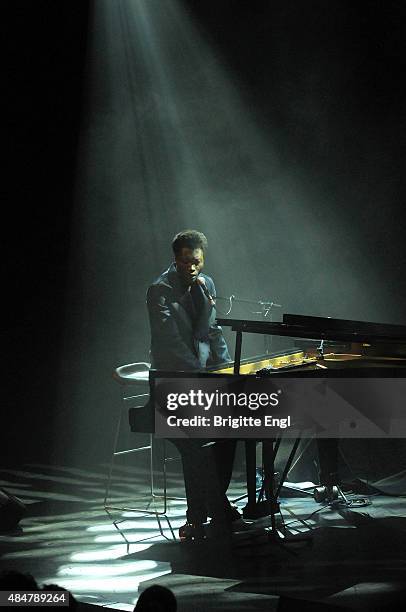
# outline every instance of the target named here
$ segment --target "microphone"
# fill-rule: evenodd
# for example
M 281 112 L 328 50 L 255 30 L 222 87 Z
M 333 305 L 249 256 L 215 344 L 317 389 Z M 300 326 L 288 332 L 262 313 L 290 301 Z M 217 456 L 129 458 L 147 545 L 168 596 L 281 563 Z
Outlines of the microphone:
M 211 306 L 215 306 L 215 301 L 209 292 L 206 285 L 205 281 L 203 277 L 198 276 L 196 280 L 196 281 L 199 285 L 203 291 L 203 292 L 207 298 Z

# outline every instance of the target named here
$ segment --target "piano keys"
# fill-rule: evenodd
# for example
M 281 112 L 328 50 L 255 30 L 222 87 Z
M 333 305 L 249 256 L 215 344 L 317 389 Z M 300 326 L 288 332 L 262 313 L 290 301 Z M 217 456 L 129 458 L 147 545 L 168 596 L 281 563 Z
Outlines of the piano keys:
M 266 368 L 277 371 L 284 368 L 289 368 L 307 365 L 316 361 L 316 357 L 307 357 L 304 351 L 298 348 L 294 348 L 289 350 L 247 358 L 240 361 L 240 369 L 239 373 L 246 375 L 255 374 L 259 371 Z M 228 363 L 230 364 L 206 370 L 219 374 L 234 374 L 234 362 Z

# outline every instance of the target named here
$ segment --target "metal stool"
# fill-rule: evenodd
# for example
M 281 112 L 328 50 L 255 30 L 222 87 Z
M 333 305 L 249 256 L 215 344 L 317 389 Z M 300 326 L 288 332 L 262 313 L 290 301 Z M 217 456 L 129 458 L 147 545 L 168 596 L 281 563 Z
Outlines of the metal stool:
M 126 519 L 114 520 L 112 511 L 127 512 L 136 512 L 155 515 L 161 535 L 167 539 L 172 539 L 167 537 L 162 528 L 161 519 L 165 519 L 173 539 L 177 539 L 167 515 L 167 490 L 166 463 L 172 458 L 167 458 L 165 449 L 162 469 L 163 479 L 162 493 L 157 494 L 155 490 L 154 473 L 154 438 L 152 429 L 148 427 L 141 429 L 141 433 L 147 434 L 150 440 L 147 445 L 123 449 L 119 449 L 119 440 L 124 412 L 127 424 L 129 410 L 140 411 L 140 414 L 146 413 L 149 409 L 146 405 L 149 398 L 149 376 L 150 364 L 145 362 L 139 362 L 118 367 L 113 373 L 113 378 L 121 385 L 122 399 L 115 434 L 112 454 L 106 486 L 104 502 L 104 509 L 127 544 L 127 551 L 130 544 L 118 525 Z M 145 500 L 145 506 L 135 507 L 113 504 L 110 500 L 110 494 L 115 463 L 116 458 L 145 451 L 149 453 L 149 487 L 150 491 Z M 157 507 L 157 502 L 161 502 L 161 508 Z

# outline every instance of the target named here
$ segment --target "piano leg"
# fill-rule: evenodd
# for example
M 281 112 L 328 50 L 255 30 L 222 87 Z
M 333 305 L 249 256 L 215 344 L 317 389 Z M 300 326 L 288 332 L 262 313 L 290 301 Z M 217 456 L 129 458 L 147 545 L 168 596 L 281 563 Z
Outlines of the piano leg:
M 278 501 L 277 486 L 275 476 L 275 460 L 280 444 L 281 439 L 267 439 L 262 441 L 262 451 L 264 471 L 264 480 L 263 487 L 266 501 L 264 509 L 271 518 L 271 529 L 272 533 L 276 533 L 276 524 L 275 515 L 280 512 L 280 506 Z
M 257 518 L 256 511 L 257 511 L 256 504 L 256 440 L 247 439 L 245 442 L 246 470 L 247 488 L 247 495 L 248 499 L 247 504 L 244 508 L 243 513 L 244 518 Z
M 270 515 L 274 520 L 274 514 L 279 512 L 279 504 L 275 495 L 276 489 L 274 470 L 274 465 L 276 453 L 279 447 L 280 440 L 268 439 L 262 441 L 262 458 L 264 469 L 264 478 L 263 489 L 260 494 L 260 498 L 257 502 L 256 487 L 256 440 L 245 440 L 246 462 L 247 490 L 248 501 L 243 511 L 244 518 L 249 518 L 254 519 Z M 265 493 L 265 499 L 261 498 Z
M 270 516 L 271 522 L 271 528 L 268 532 L 268 541 L 272 541 L 280 545 L 284 544 L 302 542 L 308 543 L 312 538 L 308 535 L 301 535 L 289 538 L 277 528 L 276 521 L 276 514 L 280 512 L 280 505 L 278 499 L 283 482 L 289 470 L 300 442 L 300 437 L 295 440 L 281 478 L 279 484 L 276 483 L 274 469 L 276 456 L 282 439 L 280 437 L 276 439 L 267 439 L 262 441 L 262 446 L 264 473 L 264 480 L 262 489 L 260 495 L 265 494 L 265 500 L 256 502 L 256 440 L 245 440 L 247 483 L 248 502 L 243 511 L 244 518 L 254 519 L 266 516 Z

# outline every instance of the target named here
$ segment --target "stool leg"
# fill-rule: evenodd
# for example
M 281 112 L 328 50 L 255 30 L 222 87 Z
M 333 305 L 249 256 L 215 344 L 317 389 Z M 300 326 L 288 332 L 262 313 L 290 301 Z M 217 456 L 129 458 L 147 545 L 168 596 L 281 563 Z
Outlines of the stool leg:
M 154 475 L 153 454 L 153 435 L 151 434 L 149 435 L 150 445 L 150 487 L 151 497 L 154 497 L 155 493 L 154 484 Z

